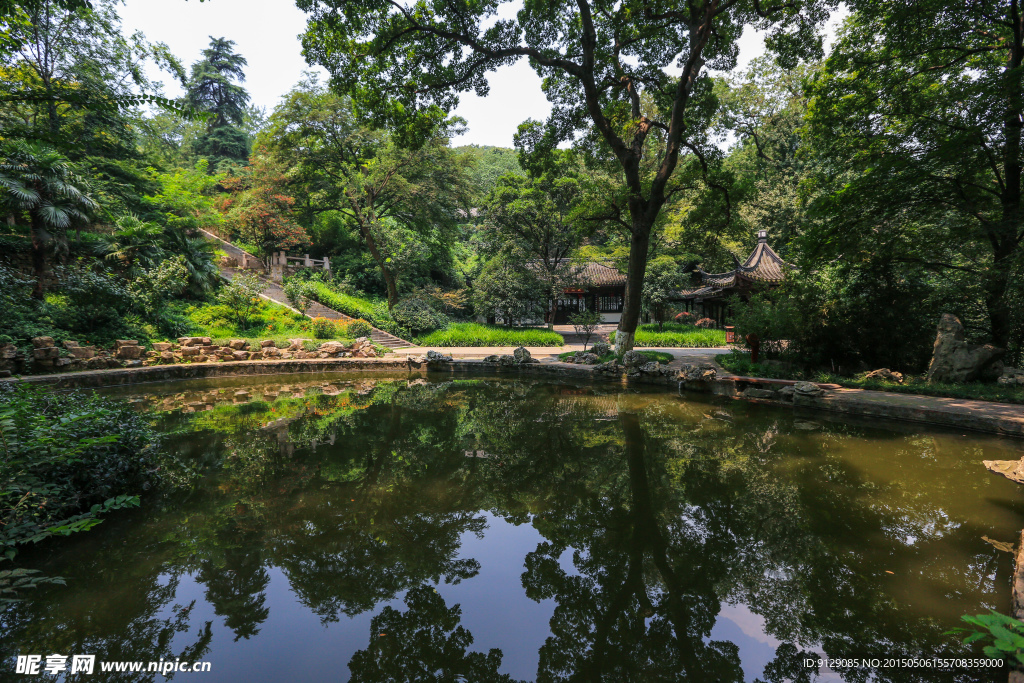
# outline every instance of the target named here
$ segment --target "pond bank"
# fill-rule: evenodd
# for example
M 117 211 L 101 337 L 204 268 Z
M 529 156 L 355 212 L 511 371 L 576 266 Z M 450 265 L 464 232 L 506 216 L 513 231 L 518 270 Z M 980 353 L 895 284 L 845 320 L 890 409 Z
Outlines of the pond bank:
M 593 367 L 557 362 L 546 362 L 507 367 L 475 359 L 456 359 L 451 362 L 431 365 L 429 371 L 459 373 L 479 372 L 556 377 L 561 376 L 616 382 L 658 384 L 750 401 L 860 416 L 893 419 L 1024 438 L 1024 409 L 1019 405 L 843 388 L 835 385 L 821 385 L 826 390 L 818 396 L 797 396 L 795 401 L 783 401 L 779 390 L 793 382 L 724 375 L 709 382 L 679 382 L 676 378 L 662 375 L 644 375 L 629 378 L 595 372 Z M 427 372 L 427 363 L 418 363 L 403 356 L 369 359 L 343 358 L 178 364 L 131 368 L 73 372 L 0 379 L 0 382 L 18 382 L 63 389 L 126 386 L 151 382 L 239 376 L 252 376 L 297 373 L 348 372 L 405 372 L 420 374 Z

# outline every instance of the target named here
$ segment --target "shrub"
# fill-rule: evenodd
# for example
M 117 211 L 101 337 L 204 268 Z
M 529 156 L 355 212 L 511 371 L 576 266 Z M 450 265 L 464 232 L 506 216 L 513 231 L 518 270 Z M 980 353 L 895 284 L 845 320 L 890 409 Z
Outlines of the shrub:
M 308 285 L 305 281 L 295 278 L 290 278 L 285 284 L 283 289 L 287 299 L 292 306 L 301 313 L 305 314 L 310 305 L 312 300 Z
M 695 327 L 702 329 L 710 329 L 714 328 L 716 324 L 714 319 L 709 318 L 705 317 L 698 320 L 694 323 Z
M 446 327 L 449 322 L 448 316 L 435 308 L 425 296 L 412 296 L 399 301 L 392 310 L 391 314 L 395 321 L 415 334 L 426 332 Z
M 597 311 L 591 310 L 587 310 L 571 315 L 568 320 L 573 326 L 576 334 L 584 338 L 584 352 L 601 321 L 601 314 Z
M 254 274 L 238 273 L 226 284 L 221 289 L 217 298 L 219 302 L 227 306 L 235 323 L 241 328 L 247 327 L 251 319 L 263 304 L 260 295 L 264 288 L 264 284 L 260 277 Z
M 66 535 L 96 526 L 102 512 L 139 503 L 136 495 L 160 482 L 161 478 L 156 462 L 157 437 L 146 417 L 125 404 L 94 395 L 75 392 L 56 394 L 30 387 L 0 387 L 0 447 L 4 455 L 0 462 L 0 557 L 13 558 L 18 545 L 38 541 L 55 534 Z
M 674 316 L 674 321 L 676 324 L 687 325 L 693 325 L 696 320 L 696 316 L 692 313 L 688 311 L 682 311 Z
M 323 317 L 318 317 L 313 319 L 311 323 L 313 335 L 317 339 L 331 339 L 337 337 L 337 327 L 334 321 Z
M 365 320 L 359 318 L 348 323 L 346 330 L 347 335 L 354 338 L 367 337 L 371 334 L 373 327 Z

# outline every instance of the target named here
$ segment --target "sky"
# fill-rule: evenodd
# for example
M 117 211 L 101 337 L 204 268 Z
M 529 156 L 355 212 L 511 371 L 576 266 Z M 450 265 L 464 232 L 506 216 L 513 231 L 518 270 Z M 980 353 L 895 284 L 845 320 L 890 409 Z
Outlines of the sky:
M 236 50 L 248 60 L 246 87 L 254 103 L 270 112 L 278 102 L 300 79 L 303 71 L 310 69 L 302 57 L 299 36 L 305 29 L 306 15 L 288 0 L 148 0 L 126 0 L 120 12 L 126 34 L 141 30 L 151 42 L 164 42 L 187 68 L 200 58 L 200 51 L 209 45 L 210 37 L 224 37 L 236 42 Z M 523 59 L 513 65 L 501 68 L 489 75 L 490 93 L 485 99 L 470 93 L 462 94 L 455 113 L 468 121 L 468 132 L 453 140 L 453 145 L 477 144 L 510 147 L 518 125 L 529 118 L 544 120 L 551 109 L 540 88 L 540 79 Z M 739 69 L 764 52 L 763 38 L 748 28 L 740 40 Z M 169 74 L 154 71 L 149 75 L 164 83 L 166 96 L 176 97 L 182 93 L 180 87 Z M 826 32 L 830 39 L 841 16 L 834 16 Z M 312 70 L 327 74 L 319 67 Z

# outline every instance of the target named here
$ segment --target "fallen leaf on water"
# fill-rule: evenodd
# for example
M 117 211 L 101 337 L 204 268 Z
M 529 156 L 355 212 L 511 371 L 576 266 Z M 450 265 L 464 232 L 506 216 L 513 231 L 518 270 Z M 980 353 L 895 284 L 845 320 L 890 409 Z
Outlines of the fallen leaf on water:
M 885 570 L 885 573 L 894 575 L 894 572 L 887 570 Z
M 994 547 L 998 550 L 1006 552 L 1014 552 L 1014 544 L 1010 543 L 997 541 L 989 538 L 986 536 L 982 536 L 982 539 Z

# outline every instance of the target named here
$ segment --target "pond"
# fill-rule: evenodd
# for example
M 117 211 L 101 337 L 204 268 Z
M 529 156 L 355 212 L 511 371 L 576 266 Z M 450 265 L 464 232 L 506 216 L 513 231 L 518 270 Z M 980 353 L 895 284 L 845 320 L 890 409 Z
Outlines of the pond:
M 981 653 L 946 633 L 964 615 L 1009 610 L 1012 556 L 986 540 L 1014 543 L 1024 525 L 1024 500 L 1017 486 L 984 470 L 981 460 L 1021 458 L 1021 442 L 882 422 L 859 424 L 767 406 L 678 395 L 670 391 L 548 381 L 408 379 L 309 375 L 148 386 L 119 392 L 150 413 L 179 463 L 180 492 L 144 497 L 142 508 L 118 515 L 86 534 L 55 541 L 24 556 L 30 566 L 66 578 L 67 586 L 45 586 L 0 614 L 0 653 L 7 673 L 14 654 L 94 654 L 97 662 L 209 662 L 209 672 L 173 674 L 176 680 L 215 681 L 821 681 L 1006 681 L 1006 671 L 905 669 L 821 668 L 817 677 L 802 664 L 806 658 L 976 656 Z M 73 680 L 164 680 L 146 672 L 69 677 Z

